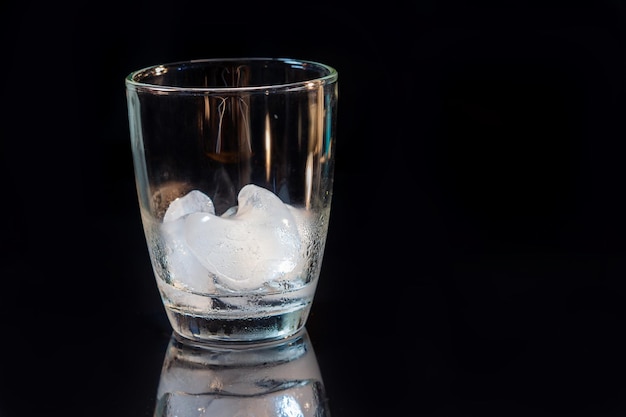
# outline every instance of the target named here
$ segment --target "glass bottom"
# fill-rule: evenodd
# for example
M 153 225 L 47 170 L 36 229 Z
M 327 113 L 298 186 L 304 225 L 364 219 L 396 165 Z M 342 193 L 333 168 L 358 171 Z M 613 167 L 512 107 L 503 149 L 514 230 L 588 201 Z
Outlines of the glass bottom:
M 166 307 L 166 312 L 174 331 L 182 337 L 199 342 L 241 342 L 246 343 L 277 340 L 293 335 L 303 328 L 310 312 L 310 303 L 300 309 L 263 316 L 240 318 L 210 317 L 191 315 Z

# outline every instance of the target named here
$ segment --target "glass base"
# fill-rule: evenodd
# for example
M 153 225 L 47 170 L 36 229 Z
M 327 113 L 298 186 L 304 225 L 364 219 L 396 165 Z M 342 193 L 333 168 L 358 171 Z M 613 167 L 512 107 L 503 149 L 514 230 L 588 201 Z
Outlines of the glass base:
M 167 314 L 174 331 L 182 337 L 199 342 L 241 342 L 246 343 L 277 340 L 293 335 L 303 328 L 307 319 L 310 309 L 310 304 L 297 310 L 279 313 L 269 316 L 239 318 L 209 317 L 189 315 L 166 307 Z

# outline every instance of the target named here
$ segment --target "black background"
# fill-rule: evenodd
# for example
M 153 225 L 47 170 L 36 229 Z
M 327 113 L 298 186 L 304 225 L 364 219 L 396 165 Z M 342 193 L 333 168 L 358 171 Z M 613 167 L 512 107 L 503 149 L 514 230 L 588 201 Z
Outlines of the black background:
M 161 306 L 144 243 L 134 188 L 123 77 L 133 70 L 156 63 L 199 58 L 234 56 L 276 56 L 316 60 L 335 66 L 340 74 L 337 165 L 332 217 L 319 289 L 307 328 L 322 370 L 333 417 L 393 415 L 436 416 L 626 416 L 626 325 L 624 159 L 626 124 L 626 5 L 623 1 L 551 2 L 426 1 L 399 3 L 348 4 L 319 2 L 116 2 L 52 3 L 2 2 L 2 54 L 2 278 L 0 288 L 0 417 L 45 416 L 151 416 L 163 353 L 171 331 Z

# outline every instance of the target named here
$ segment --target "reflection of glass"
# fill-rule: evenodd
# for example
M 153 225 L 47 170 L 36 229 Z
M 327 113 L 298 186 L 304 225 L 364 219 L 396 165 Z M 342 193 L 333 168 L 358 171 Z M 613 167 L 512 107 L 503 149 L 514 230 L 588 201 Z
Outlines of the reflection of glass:
M 279 341 L 239 345 L 194 343 L 173 333 L 166 353 L 159 384 L 154 417 L 215 417 L 222 416 L 305 417 L 309 416 L 328 417 L 330 413 L 319 366 L 307 332 L 303 329 L 292 337 Z

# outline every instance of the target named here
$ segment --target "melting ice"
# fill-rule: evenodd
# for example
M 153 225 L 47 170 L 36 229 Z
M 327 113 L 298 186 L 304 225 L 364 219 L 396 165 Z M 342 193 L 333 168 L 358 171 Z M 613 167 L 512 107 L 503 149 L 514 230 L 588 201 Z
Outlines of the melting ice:
M 243 187 L 238 196 L 238 204 L 219 216 L 215 214 L 214 204 L 209 197 L 197 190 L 192 191 L 184 196 L 173 201 L 165 213 L 163 226 L 167 244 L 169 270 L 173 279 L 183 282 L 194 291 L 210 292 L 214 283 L 207 276 L 207 271 L 215 276 L 218 285 L 234 290 L 247 290 L 259 288 L 270 281 L 290 279 L 293 272 L 298 272 L 303 261 L 303 243 L 301 239 L 302 218 L 298 210 L 284 203 L 273 193 L 259 186 L 250 184 Z

